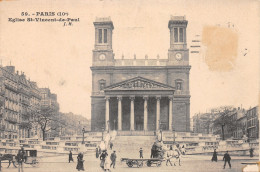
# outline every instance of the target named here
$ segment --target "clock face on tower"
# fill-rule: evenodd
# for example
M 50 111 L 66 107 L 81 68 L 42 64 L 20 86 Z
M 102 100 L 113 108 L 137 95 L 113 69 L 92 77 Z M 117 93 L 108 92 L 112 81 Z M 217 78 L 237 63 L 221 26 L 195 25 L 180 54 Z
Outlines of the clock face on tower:
M 100 54 L 99 57 L 100 60 L 105 60 L 106 57 L 105 54 Z
M 180 53 L 176 53 L 175 56 L 176 60 L 181 60 L 182 58 L 182 54 Z

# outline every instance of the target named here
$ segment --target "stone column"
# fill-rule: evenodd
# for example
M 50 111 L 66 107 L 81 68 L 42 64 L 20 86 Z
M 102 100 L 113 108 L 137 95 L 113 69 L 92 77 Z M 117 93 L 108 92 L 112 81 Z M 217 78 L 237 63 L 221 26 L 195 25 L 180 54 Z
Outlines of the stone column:
M 110 97 L 108 96 L 105 97 L 106 101 L 106 107 L 105 120 L 105 130 L 109 130 L 109 121 L 108 123 L 109 119 L 109 101 Z
M 147 104 L 148 96 L 144 96 L 143 99 L 144 97 L 144 130 L 147 131 L 148 130 L 147 126 L 148 120 L 148 115 Z
M 118 130 L 121 131 L 122 129 L 122 96 L 119 96 L 117 97 L 118 101 Z
M 173 126 L 172 119 L 173 115 L 172 112 L 172 108 L 173 96 L 169 96 L 169 131 L 172 131 L 172 124 Z
M 160 126 L 160 102 L 161 96 L 156 96 L 157 103 L 156 108 L 156 129 L 159 130 L 160 128 L 159 124 Z
M 134 96 L 130 96 L 131 103 L 130 112 L 130 130 L 133 130 L 131 131 L 135 130 L 134 127 L 134 99 L 135 97 Z

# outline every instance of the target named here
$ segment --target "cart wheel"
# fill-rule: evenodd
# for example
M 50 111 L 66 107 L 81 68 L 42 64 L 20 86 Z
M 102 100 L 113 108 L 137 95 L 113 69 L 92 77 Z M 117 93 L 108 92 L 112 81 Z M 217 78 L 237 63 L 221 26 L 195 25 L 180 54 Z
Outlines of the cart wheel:
M 161 162 L 160 161 L 157 163 L 157 167 L 160 167 L 161 166 Z
M 37 160 L 33 160 L 31 165 L 34 167 L 38 167 L 39 166 L 39 162 Z
M 143 161 L 141 161 L 141 164 L 140 162 L 139 167 L 143 167 Z
M 150 160 L 147 161 L 147 166 L 150 167 L 151 167 L 151 163 L 152 164 Z
M 128 160 L 127 163 L 128 167 L 133 167 L 133 162 L 130 160 Z

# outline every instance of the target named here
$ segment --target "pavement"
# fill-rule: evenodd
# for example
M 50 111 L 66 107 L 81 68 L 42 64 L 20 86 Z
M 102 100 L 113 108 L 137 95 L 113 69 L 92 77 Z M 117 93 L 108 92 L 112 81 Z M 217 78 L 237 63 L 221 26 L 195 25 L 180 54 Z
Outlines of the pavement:
M 116 165 L 116 169 L 111 169 L 112 172 L 134 172 L 138 171 L 143 172 L 166 172 L 170 171 L 191 172 L 234 172 L 240 172 L 246 165 L 245 163 L 253 163 L 258 161 L 257 158 L 243 157 L 232 157 L 231 163 L 233 168 L 229 169 L 228 165 L 225 170 L 223 167 L 224 161 L 210 162 L 211 156 L 194 155 L 190 156 L 191 155 L 187 155 L 182 157 L 181 166 L 175 164 L 178 166 L 166 166 L 165 162 L 162 163 L 162 166 L 158 167 L 152 164 L 152 167 L 148 167 L 145 165 L 139 169 L 135 166 L 131 168 L 128 167 L 125 162 L 120 162 L 120 159 L 117 159 Z M 39 159 L 40 163 L 38 167 L 32 167 L 31 165 L 25 164 L 24 168 L 24 172 L 71 172 L 76 171 L 76 162 L 68 163 L 68 155 L 64 155 L 62 156 L 43 157 Z M 99 167 L 100 160 L 96 158 L 94 153 L 89 153 L 84 155 L 84 163 L 85 171 L 92 172 L 100 172 L 104 171 Z M 1 165 L 3 166 L 2 171 L 5 172 L 18 172 L 18 169 L 12 166 L 8 168 L 6 162 Z M 72 157 L 76 160 L 76 154 Z M 219 160 L 223 157 L 221 156 Z

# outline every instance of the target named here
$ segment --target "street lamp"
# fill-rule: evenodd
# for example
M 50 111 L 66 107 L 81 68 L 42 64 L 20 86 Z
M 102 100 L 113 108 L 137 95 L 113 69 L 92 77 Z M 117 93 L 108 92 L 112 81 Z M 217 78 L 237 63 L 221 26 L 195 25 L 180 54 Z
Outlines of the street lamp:
M 83 127 L 82 131 L 83 135 L 82 142 L 83 145 L 84 143 L 84 137 L 85 129 Z
M 224 136 L 224 129 L 225 123 L 224 123 L 220 126 L 222 126 L 222 139 L 224 140 L 225 139 Z

